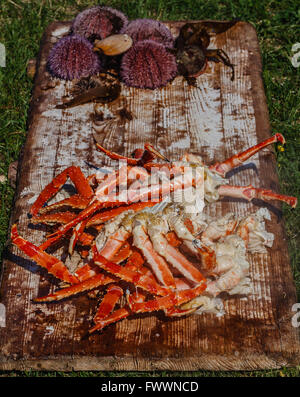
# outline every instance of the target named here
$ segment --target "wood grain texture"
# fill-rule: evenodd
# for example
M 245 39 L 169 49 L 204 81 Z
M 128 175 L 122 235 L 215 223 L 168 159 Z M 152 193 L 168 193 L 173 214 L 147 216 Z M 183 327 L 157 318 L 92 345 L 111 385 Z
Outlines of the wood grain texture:
M 97 302 L 84 295 L 55 304 L 34 304 L 31 299 L 51 292 L 56 288 L 55 281 L 16 248 L 10 246 L 3 264 L 1 284 L 1 302 L 6 306 L 6 327 L 0 328 L 0 369 L 87 370 L 164 370 L 191 371 L 200 369 L 215 370 L 248 370 L 296 365 L 300 363 L 299 331 L 291 325 L 292 306 L 297 300 L 290 267 L 283 222 L 280 218 L 280 205 L 267 205 L 272 214 L 272 220 L 267 223 L 267 230 L 275 234 L 274 246 L 265 254 L 249 255 L 253 293 L 246 297 L 235 296 L 225 300 L 226 314 L 221 318 L 211 314 L 193 315 L 186 318 L 167 319 L 159 315 L 144 315 L 126 319 L 86 339 L 82 339 L 91 325 Z M 239 22 L 232 29 L 213 38 L 210 47 L 223 48 L 236 66 L 236 79 L 231 83 L 231 70 L 222 65 L 210 63 L 207 72 L 197 78 L 198 88 L 191 87 L 179 76 L 166 87 L 155 91 L 124 87 L 118 100 L 102 108 L 113 117 L 102 134 L 104 146 L 127 156 L 148 141 L 170 158 L 177 159 L 187 150 L 201 154 L 207 164 L 222 160 L 270 136 L 270 126 L 261 75 L 262 68 L 257 37 L 254 28 L 247 23 Z M 50 77 L 46 71 L 46 61 L 50 48 L 60 37 L 68 32 L 70 23 L 55 22 L 49 26 L 44 35 L 38 60 L 27 138 L 22 153 L 15 204 L 11 222 L 18 220 L 20 234 L 36 244 L 41 244 L 45 234 L 42 228 L 32 227 L 27 216 L 29 208 L 41 190 L 56 175 L 71 164 L 79 165 L 87 176 L 91 171 L 86 162 L 98 165 L 114 164 L 95 150 L 92 134 L 93 127 L 90 115 L 93 111 L 93 103 L 66 110 L 58 110 L 54 108 L 70 90 L 73 84 L 57 81 L 56 87 L 49 87 Z M 273 148 L 267 148 L 255 156 L 230 177 L 232 183 L 242 185 L 250 184 L 279 191 Z M 210 215 L 217 217 L 230 211 L 242 215 L 248 214 L 264 204 L 258 201 L 253 203 L 225 199 L 209 206 Z M 132 120 L 119 119 L 116 115 L 123 106 L 133 115 Z M 167 24 L 175 36 L 183 22 L 173 22 Z

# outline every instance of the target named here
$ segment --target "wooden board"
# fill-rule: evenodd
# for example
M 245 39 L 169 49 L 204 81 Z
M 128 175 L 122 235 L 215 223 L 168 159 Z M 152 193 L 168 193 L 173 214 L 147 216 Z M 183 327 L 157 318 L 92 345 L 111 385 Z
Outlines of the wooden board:
M 99 333 L 82 340 L 90 326 L 97 302 L 84 295 L 55 304 L 33 304 L 32 299 L 55 290 L 54 280 L 14 247 L 10 247 L 8 255 L 3 264 L 1 291 L 1 301 L 6 309 L 6 327 L 0 328 L 0 369 L 89 370 L 247 370 L 299 365 L 299 331 L 291 325 L 292 306 L 297 300 L 291 272 L 283 223 L 279 204 L 268 205 L 273 217 L 267 224 L 267 230 L 275 234 L 274 246 L 265 254 L 250 255 L 250 275 L 254 292 L 246 297 L 235 297 L 225 300 L 226 315 L 220 317 L 210 314 L 197 315 L 171 320 L 159 315 L 145 315 L 124 320 Z M 269 137 L 271 133 L 261 75 L 262 66 L 256 32 L 249 23 L 239 22 L 236 26 L 212 40 L 211 47 L 223 48 L 236 66 L 236 77 L 232 83 L 230 69 L 218 64 L 210 63 L 208 72 L 197 78 L 198 88 L 189 87 L 180 76 L 163 89 L 153 91 L 122 87 L 121 98 L 106 107 L 114 117 L 123 106 L 133 114 L 133 120 L 113 119 L 106 131 L 103 141 L 106 147 L 127 155 L 148 141 L 172 159 L 178 159 L 186 150 L 201 154 L 207 164 L 222 160 Z M 56 175 L 71 164 L 79 165 L 87 176 L 91 171 L 86 162 L 97 165 L 112 164 L 95 150 L 92 134 L 93 130 L 90 114 L 93 110 L 93 103 L 62 111 L 53 108 L 69 91 L 71 83 L 60 82 L 56 87 L 49 87 L 50 78 L 45 69 L 48 53 L 53 44 L 68 31 L 70 24 L 55 22 L 49 26 L 42 40 L 32 101 L 28 135 L 18 176 L 18 185 L 12 221 L 19 220 L 19 233 L 37 245 L 44 240 L 44 231 L 31 226 L 27 214 L 30 207 L 39 192 Z M 243 185 L 251 184 L 279 191 L 273 148 L 266 148 L 231 176 L 231 183 Z M 230 199 L 217 202 L 209 207 L 209 213 L 216 217 L 231 211 L 243 216 L 265 204 L 260 202 L 250 203 Z M 175 36 L 182 23 L 177 22 L 167 24 Z

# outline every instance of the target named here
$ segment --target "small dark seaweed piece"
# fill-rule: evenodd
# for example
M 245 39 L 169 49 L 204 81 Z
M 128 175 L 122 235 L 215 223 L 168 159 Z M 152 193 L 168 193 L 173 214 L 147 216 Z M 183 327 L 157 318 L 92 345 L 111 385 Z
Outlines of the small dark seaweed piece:
M 69 101 L 62 104 L 56 106 L 57 109 L 64 109 L 69 108 L 87 103 L 96 100 L 100 102 L 106 103 L 110 102 L 114 100 L 119 96 L 121 89 L 119 85 L 108 86 L 104 85 L 100 85 L 93 88 L 91 88 L 80 94 L 75 97 Z

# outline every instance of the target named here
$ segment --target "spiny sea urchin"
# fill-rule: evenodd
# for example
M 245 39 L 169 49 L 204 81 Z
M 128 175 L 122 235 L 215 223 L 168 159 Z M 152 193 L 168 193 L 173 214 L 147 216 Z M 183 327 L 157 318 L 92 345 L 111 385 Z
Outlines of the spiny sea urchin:
M 127 17 L 121 12 L 110 7 L 102 6 L 94 6 L 83 11 L 76 16 L 72 24 L 72 29 L 73 33 L 78 34 L 92 41 L 96 39 L 103 39 L 110 35 L 119 33 L 121 29 L 125 27 L 128 23 Z
M 170 48 L 174 47 L 174 39 L 170 31 L 163 23 L 156 20 L 148 19 L 137 19 L 130 22 L 126 27 L 122 28 L 121 33 L 127 34 L 132 38 L 134 42 L 138 41 L 147 40 L 152 40 L 160 43 L 165 45 L 165 46 Z
M 78 79 L 82 77 L 88 77 L 99 72 L 101 68 L 100 60 L 96 53 L 93 50 L 93 45 L 86 39 L 77 35 L 72 35 L 61 38 L 53 47 L 48 58 L 48 69 L 53 76 L 63 79 L 68 80 Z
M 124 55 L 122 59 L 120 73 L 122 79 L 125 84 L 133 87 L 155 89 L 164 86 L 177 75 L 177 65 L 175 56 L 169 52 L 163 44 L 150 40 L 143 40 L 135 43 Z

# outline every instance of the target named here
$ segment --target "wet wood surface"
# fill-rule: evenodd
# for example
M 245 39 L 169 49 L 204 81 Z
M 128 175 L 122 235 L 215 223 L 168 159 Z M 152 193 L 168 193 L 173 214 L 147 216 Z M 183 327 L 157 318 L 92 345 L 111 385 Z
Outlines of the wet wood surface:
M 280 204 L 268 205 L 273 220 L 267 222 L 267 230 L 275 234 L 274 246 L 265 254 L 249 255 L 253 293 L 246 297 L 233 296 L 223 302 L 227 313 L 220 318 L 212 314 L 192 315 L 185 318 L 167 319 L 159 314 L 141 315 L 126 319 L 86 339 L 82 338 L 91 326 L 97 302 L 86 295 L 51 304 L 34 304 L 31 299 L 54 291 L 56 287 L 54 280 L 16 248 L 9 246 L 3 263 L 1 285 L 1 302 L 6 310 L 5 324 L 0 323 L 0 369 L 91 370 L 165 370 L 188 371 L 201 369 L 216 370 L 245 370 L 282 367 L 299 364 L 299 331 L 292 326 L 292 306 L 297 300 L 291 271 Z M 207 72 L 197 78 L 197 88 L 188 86 L 182 77 L 178 77 L 166 87 L 155 91 L 124 87 L 118 100 L 104 106 L 108 125 L 101 131 L 104 146 L 126 156 L 146 142 L 151 143 L 170 159 L 177 159 L 186 151 L 201 154 L 207 164 L 222 160 L 271 136 L 268 113 L 261 75 L 262 67 L 257 37 L 254 28 L 246 23 L 240 22 L 226 32 L 214 37 L 210 46 L 224 49 L 235 66 L 235 81 L 230 81 L 231 70 L 220 64 L 210 63 Z M 54 107 L 70 92 L 72 84 L 59 81 L 55 86 L 46 70 L 46 62 L 49 51 L 55 42 L 68 32 L 70 23 L 55 22 L 49 26 L 44 35 L 38 60 L 27 138 L 19 167 L 17 191 L 11 222 L 18 221 L 19 234 L 38 245 L 45 239 L 45 230 L 31 226 L 27 213 L 40 191 L 56 175 L 71 164 L 79 165 L 87 176 L 92 172 L 87 163 L 99 166 L 112 163 L 95 149 L 93 138 L 93 123 L 90 116 L 95 109 L 92 103 L 60 111 Z M 229 178 L 232 184 L 262 187 L 279 191 L 273 148 L 269 147 L 257 154 Z M 209 206 L 210 215 L 218 217 L 230 211 L 240 215 L 249 214 L 264 204 L 258 201 L 251 203 L 225 199 Z M 125 108 L 132 116 L 131 120 L 118 117 L 120 110 Z M 181 22 L 168 23 L 175 37 Z

